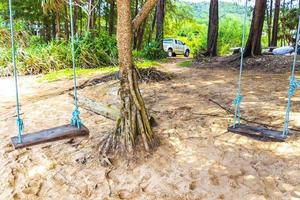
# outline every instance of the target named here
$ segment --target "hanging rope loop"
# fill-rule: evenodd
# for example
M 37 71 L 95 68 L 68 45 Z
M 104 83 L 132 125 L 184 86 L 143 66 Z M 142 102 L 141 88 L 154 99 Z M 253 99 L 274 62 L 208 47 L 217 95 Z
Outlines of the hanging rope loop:
M 297 63 L 297 52 L 299 44 L 300 25 L 300 14 L 298 17 L 298 27 L 296 37 L 296 43 L 294 52 L 294 56 L 292 68 L 290 82 L 290 84 L 288 92 L 288 100 L 286 110 L 285 120 L 284 125 L 283 136 L 288 136 L 289 132 L 289 125 L 291 108 L 292 98 L 295 93 L 297 88 L 300 88 L 300 82 L 295 79 L 295 71 Z
M 238 124 L 240 124 L 241 118 L 240 104 L 241 104 L 243 97 L 242 99 L 241 93 L 242 75 L 244 63 L 244 51 L 246 36 L 245 38 L 246 32 L 247 13 L 248 9 L 248 0 L 245 0 L 244 13 L 243 27 L 242 36 L 242 45 L 240 49 L 240 69 L 239 73 L 237 93 L 236 97 L 233 102 L 234 106 L 235 104 L 234 124 L 234 128 L 236 127 L 236 123 L 238 120 Z
M 298 81 L 296 81 L 295 77 L 291 77 L 290 84 L 288 92 L 288 94 L 290 97 L 294 96 L 295 93 L 298 88 L 300 88 L 300 82 Z
M 19 117 L 17 117 L 16 121 L 18 128 L 18 132 L 22 134 L 19 134 L 18 140 L 19 138 L 19 143 L 22 143 L 22 135 L 24 131 L 24 124 L 23 120 Z
M 16 121 L 18 129 L 18 133 L 19 143 L 22 143 L 22 136 L 24 129 L 24 125 L 23 121 L 20 116 L 20 108 L 19 97 L 18 78 L 17 66 L 16 55 L 16 50 L 14 36 L 14 28 L 13 15 L 12 4 L 12 0 L 9 0 L 9 11 L 10 27 L 11 45 L 12 61 L 14 78 L 15 86 L 16 104 L 16 111 L 17 119 Z
M 75 51 L 75 46 L 74 29 L 73 10 L 73 1 L 71 0 L 69 0 L 70 19 L 71 33 L 71 43 L 72 61 L 73 72 L 74 88 L 74 100 L 75 108 L 72 114 L 71 124 L 72 126 L 76 126 L 79 130 L 81 127 L 82 123 L 80 117 L 80 112 L 78 107 L 77 86 L 76 70 L 76 66 Z

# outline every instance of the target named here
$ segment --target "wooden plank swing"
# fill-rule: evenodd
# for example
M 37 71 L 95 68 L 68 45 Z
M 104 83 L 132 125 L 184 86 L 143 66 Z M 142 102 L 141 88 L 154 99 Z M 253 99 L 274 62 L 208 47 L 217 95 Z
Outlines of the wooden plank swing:
M 77 127 L 70 125 L 64 125 L 58 127 L 47 129 L 33 133 L 25 134 L 22 137 L 22 143 L 19 143 L 19 137 L 17 136 L 11 138 L 11 141 L 15 149 L 17 149 L 31 146 L 45 143 L 52 142 L 60 140 L 78 137 L 84 137 L 89 135 L 89 130 L 83 125 L 78 129 Z
M 240 71 L 239 75 L 237 93 L 236 97 L 234 101 L 235 108 L 234 119 L 234 125 L 229 127 L 228 126 L 228 131 L 239 134 L 244 135 L 252 136 L 256 137 L 267 138 L 279 141 L 285 141 L 285 140 L 289 134 L 289 122 L 291 107 L 291 99 L 294 94 L 296 89 L 300 87 L 300 81 L 296 81 L 295 76 L 295 71 L 297 56 L 298 45 L 300 28 L 300 15 L 298 21 L 298 29 L 296 37 L 296 45 L 295 49 L 292 69 L 290 81 L 290 86 L 288 92 L 288 101 L 286 111 L 284 127 L 283 131 L 278 131 L 261 127 L 258 127 L 250 125 L 240 124 L 241 117 L 240 106 L 242 100 L 241 91 L 241 86 L 243 67 L 245 39 L 246 28 L 248 1 L 245 1 L 244 17 L 242 43 L 242 47 L 240 53 L 241 54 L 240 59 Z

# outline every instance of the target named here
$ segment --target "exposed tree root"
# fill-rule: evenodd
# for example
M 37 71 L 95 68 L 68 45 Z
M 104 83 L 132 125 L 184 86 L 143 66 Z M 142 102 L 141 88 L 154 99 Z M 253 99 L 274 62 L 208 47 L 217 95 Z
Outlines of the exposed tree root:
M 121 78 L 121 87 L 120 92 L 121 102 L 120 117 L 118 118 L 114 132 L 110 134 L 101 142 L 99 151 L 102 157 L 106 157 L 110 159 L 116 155 L 124 155 L 123 153 L 128 156 L 134 155 L 135 150 L 140 146 L 142 146 L 146 152 L 150 152 L 154 147 L 158 145 L 158 141 L 155 137 L 152 129 L 149 116 L 147 111 L 141 94 L 138 87 L 137 71 L 133 67 L 127 70 L 128 74 L 123 75 L 123 78 Z

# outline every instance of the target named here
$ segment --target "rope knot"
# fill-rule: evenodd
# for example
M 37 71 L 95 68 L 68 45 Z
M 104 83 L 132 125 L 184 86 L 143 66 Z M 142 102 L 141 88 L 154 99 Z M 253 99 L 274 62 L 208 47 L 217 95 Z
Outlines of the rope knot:
M 19 128 L 19 132 L 22 133 L 24 129 L 24 122 L 23 121 L 19 116 L 16 121 L 18 128 Z
M 288 93 L 289 96 L 293 96 L 295 93 L 296 89 L 300 87 L 300 82 L 295 80 L 294 76 L 292 79 L 291 77 L 290 84 L 290 85 Z
M 77 107 L 76 109 L 75 107 L 75 109 L 72 114 L 71 125 L 74 126 L 76 126 L 79 130 L 81 127 L 81 122 L 80 118 L 79 114 L 80 116 L 80 112 Z
M 243 97 L 241 95 L 237 95 L 233 102 L 234 105 L 240 105 L 242 101 Z
M 22 134 L 24 130 L 24 124 L 23 120 L 19 117 L 17 117 L 16 121 L 18 128 L 19 135 L 18 136 L 19 142 L 21 145 L 22 141 Z

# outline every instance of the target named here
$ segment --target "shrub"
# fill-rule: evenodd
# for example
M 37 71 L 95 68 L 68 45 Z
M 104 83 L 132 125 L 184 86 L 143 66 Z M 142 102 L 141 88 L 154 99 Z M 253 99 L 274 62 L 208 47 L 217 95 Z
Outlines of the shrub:
M 70 43 L 63 41 L 52 41 L 47 44 L 40 37 L 34 36 L 30 36 L 24 31 L 16 33 L 16 44 L 18 45 L 17 58 L 17 65 L 20 75 L 47 73 L 53 71 L 72 67 L 72 60 L 70 48 Z M 97 37 L 93 37 L 89 33 L 84 36 L 77 39 L 75 45 L 76 61 L 78 67 L 89 68 L 103 67 L 111 65 L 116 65 L 118 60 L 117 47 L 116 39 L 103 34 Z M 9 33 L 6 29 L 0 29 L 0 76 L 12 75 L 11 56 Z
M 92 34 L 88 33 L 83 36 L 83 37 L 78 39 L 76 42 L 76 54 L 78 65 L 84 68 L 92 68 L 111 65 L 116 65 L 118 61 L 118 54 L 116 38 L 114 37 L 109 37 L 107 34 L 103 33 L 96 37 L 92 36 Z
M 161 48 L 161 46 L 160 42 L 154 41 L 155 42 L 151 42 L 145 46 L 142 53 L 144 58 L 151 60 L 160 59 L 166 58 L 167 57 L 167 53 Z
M 143 60 L 143 52 L 141 51 L 135 50 L 134 49 L 132 53 L 133 55 L 133 59 L 136 61 Z

